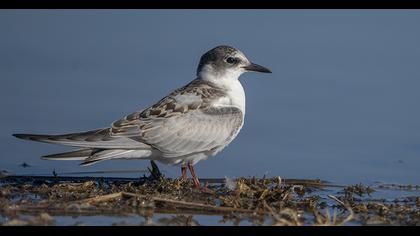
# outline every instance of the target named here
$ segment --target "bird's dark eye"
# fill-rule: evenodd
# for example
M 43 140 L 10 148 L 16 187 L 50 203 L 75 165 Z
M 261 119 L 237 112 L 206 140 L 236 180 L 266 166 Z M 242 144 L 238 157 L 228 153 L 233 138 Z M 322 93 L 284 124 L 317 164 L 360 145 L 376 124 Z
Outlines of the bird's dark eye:
M 226 62 L 230 64 L 234 64 L 237 60 L 237 59 L 232 57 L 228 57 L 226 60 Z

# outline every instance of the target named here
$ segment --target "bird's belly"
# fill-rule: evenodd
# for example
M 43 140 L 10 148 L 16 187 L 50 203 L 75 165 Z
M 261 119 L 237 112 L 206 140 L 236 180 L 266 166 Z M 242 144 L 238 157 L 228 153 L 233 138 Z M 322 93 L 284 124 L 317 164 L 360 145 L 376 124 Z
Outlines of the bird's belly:
M 162 155 L 156 155 L 154 159 L 165 164 L 174 165 L 192 163 L 193 165 L 202 160 L 205 160 L 212 156 L 214 156 L 217 154 L 229 145 L 236 137 L 239 133 L 243 125 L 243 118 L 242 121 L 240 125 L 228 139 L 224 141 L 222 145 L 217 145 L 209 149 L 197 151 L 189 154 L 177 155 L 173 155 L 169 156 L 162 153 L 160 154 Z

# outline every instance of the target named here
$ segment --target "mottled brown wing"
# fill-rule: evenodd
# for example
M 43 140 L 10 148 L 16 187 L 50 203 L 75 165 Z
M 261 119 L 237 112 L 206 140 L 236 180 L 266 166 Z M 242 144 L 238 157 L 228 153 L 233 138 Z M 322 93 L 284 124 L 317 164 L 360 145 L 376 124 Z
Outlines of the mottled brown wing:
M 161 151 L 164 157 L 173 157 L 191 154 L 195 152 L 208 151 L 218 147 L 223 146 L 230 142 L 242 125 L 243 117 L 241 110 L 235 107 L 212 107 L 210 102 L 225 95 L 224 91 L 213 87 L 207 83 L 198 83 L 194 80 L 192 83 L 176 91 L 163 99 L 155 105 L 145 110 L 134 113 L 120 120 L 113 123 L 111 130 L 111 136 L 124 136 L 148 144 Z M 190 85 L 195 82 L 194 86 Z

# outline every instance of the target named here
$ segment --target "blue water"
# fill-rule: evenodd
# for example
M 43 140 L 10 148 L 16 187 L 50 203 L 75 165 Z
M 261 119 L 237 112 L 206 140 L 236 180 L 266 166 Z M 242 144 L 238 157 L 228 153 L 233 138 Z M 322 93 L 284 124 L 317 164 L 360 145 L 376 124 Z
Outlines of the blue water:
M 420 10 L 5 10 L 0 12 L 0 140 L 0 169 L 17 174 L 46 174 L 76 171 L 145 168 L 150 164 L 146 161 L 110 161 L 87 167 L 79 167 L 78 162 L 43 161 L 38 158 L 43 155 L 70 150 L 66 147 L 18 140 L 11 133 L 59 133 L 80 131 L 104 127 L 123 116 L 157 101 L 172 90 L 193 80 L 200 55 L 218 44 L 228 44 L 241 49 L 252 61 L 272 69 L 272 74 L 247 73 L 240 78 L 247 94 L 247 112 L 243 129 L 235 141 L 216 157 L 199 163 L 196 167 L 200 177 L 279 176 L 286 178 L 319 178 L 335 182 L 350 183 L 379 181 L 420 184 L 420 69 Z M 180 173 L 180 168 L 160 165 L 166 176 L 177 177 Z M 135 173 L 118 176 L 137 176 L 144 173 Z M 32 166 L 27 168 L 19 166 L 24 162 Z

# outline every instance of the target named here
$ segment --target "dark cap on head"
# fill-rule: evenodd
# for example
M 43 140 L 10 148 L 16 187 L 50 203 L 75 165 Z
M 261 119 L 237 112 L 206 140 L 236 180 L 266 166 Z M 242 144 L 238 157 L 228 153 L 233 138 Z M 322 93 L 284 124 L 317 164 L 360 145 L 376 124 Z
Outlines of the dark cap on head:
M 197 70 L 197 76 L 202 70 L 205 65 L 210 65 L 213 69 L 217 71 L 221 71 L 232 68 L 242 68 L 246 71 L 254 71 L 268 73 L 272 73 L 269 69 L 250 62 L 241 51 L 233 47 L 226 45 L 220 45 L 210 50 L 201 56 L 199 64 Z
M 224 58 L 227 55 L 235 53 L 238 50 L 230 46 L 224 45 L 220 45 L 208 51 L 204 54 L 201 56 L 199 64 L 197 70 L 197 74 L 201 71 L 202 67 L 207 64 L 216 64 L 217 60 L 220 59 Z

